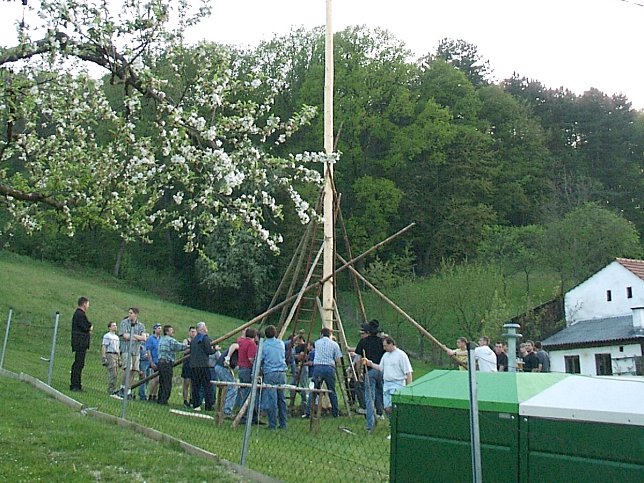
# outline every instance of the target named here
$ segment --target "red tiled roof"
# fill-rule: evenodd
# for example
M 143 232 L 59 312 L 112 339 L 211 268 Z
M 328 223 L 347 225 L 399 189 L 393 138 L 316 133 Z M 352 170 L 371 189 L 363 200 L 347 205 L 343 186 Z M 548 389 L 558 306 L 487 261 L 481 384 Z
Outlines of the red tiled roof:
M 616 261 L 629 270 L 635 274 L 635 275 L 644 280 L 644 260 L 629 259 L 621 258 L 616 258 Z

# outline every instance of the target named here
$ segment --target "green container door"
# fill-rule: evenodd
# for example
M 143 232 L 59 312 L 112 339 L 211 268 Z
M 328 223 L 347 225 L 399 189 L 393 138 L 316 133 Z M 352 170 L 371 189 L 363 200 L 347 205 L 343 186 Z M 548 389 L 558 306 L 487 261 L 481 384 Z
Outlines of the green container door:
M 390 474 L 392 482 L 470 482 L 472 472 L 470 442 L 469 414 L 467 410 L 420 405 L 398 404 L 395 409 L 392 421 L 392 444 Z M 499 483 L 515 483 L 519 472 L 518 459 L 518 445 L 519 423 L 517 414 L 489 412 L 480 412 L 480 421 L 482 471 L 484 481 Z
M 527 438 L 522 450 L 525 454 L 530 481 L 541 482 L 557 481 L 593 483 L 617 482 L 622 483 L 644 483 L 644 426 L 606 424 L 594 422 L 570 421 L 529 417 L 521 417 L 521 427 Z

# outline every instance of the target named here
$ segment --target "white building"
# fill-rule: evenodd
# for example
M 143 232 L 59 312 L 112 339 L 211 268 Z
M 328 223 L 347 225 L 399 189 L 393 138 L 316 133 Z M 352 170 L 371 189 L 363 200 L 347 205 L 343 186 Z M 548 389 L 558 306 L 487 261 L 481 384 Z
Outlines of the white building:
M 619 258 L 567 293 L 564 300 L 567 327 L 542 342 L 544 347 L 550 354 L 552 372 L 579 373 L 589 375 L 612 375 L 631 374 L 644 375 L 642 364 L 642 357 L 644 353 L 644 260 L 633 260 Z

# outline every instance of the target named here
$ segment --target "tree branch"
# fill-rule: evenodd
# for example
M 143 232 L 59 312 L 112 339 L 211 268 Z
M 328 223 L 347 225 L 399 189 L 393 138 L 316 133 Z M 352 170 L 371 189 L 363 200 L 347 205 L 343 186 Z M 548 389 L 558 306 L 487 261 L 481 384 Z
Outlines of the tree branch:
M 61 53 L 101 66 L 112 74 L 112 79 L 117 78 L 123 83 L 132 87 L 143 95 L 151 98 L 159 103 L 176 107 L 177 103 L 166 95 L 161 95 L 154 89 L 141 82 L 135 70 L 132 69 L 131 62 L 120 53 L 112 46 L 103 46 L 88 42 L 80 43 L 75 41 L 63 32 L 56 32 L 52 37 L 59 43 L 59 48 L 50 36 L 35 42 L 31 45 L 23 45 L 7 49 L 0 54 L 0 65 L 27 59 L 37 55 L 49 53 L 60 48 Z M 203 140 L 188 124 L 184 124 L 193 143 L 203 145 Z
M 17 190 L 9 186 L 0 184 L 0 195 L 7 197 L 11 197 L 22 201 L 26 201 L 34 203 L 43 203 L 59 210 L 74 203 L 62 202 L 44 194 L 34 192 L 30 193 Z
M 25 44 L 14 47 L 3 49 L 0 55 L 0 65 L 29 59 L 34 56 L 52 52 L 55 48 L 53 40 L 63 43 L 68 39 L 67 35 L 61 32 L 57 32 L 52 38 L 48 36 L 31 44 L 25 45 Z

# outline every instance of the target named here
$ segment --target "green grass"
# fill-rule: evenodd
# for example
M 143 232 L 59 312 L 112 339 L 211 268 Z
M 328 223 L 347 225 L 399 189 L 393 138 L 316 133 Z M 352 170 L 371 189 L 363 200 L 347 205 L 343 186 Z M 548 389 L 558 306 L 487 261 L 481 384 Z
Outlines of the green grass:
M 139 481 L 156 482 L 239 481 L 239 479 L 212 461 L 186 454 L 171 444 L 160 444 L 130 430 L 89 417 L 66 407 L 26 383 L 1 377 L 0 404 L 3 416 L 0 420 L 0 479 L 17 482 L 48 481 Z
M 183 337 L 188 327 L 199 321 L 205 321 L 211 329 L 216 329 L 215 336 L 239 326 L 244 321 L 162 301 L 155 296 L 135 288 L 124 286 L 115 279 L 94 273 L 88 274 L 84 272 L 60 267 L 13 254 L 0 250 L 0 315 L 5 319 L 9 307 L 14 307 L 15 317 L 43 325 L 52 325 L 56 311 L 60 312 L 61 328 L 61 336 L 69 336 L 69 325 L 79 296 L 86 296 L 91 300 L 87 318 L 94 324 L 94 336 L 95 340 L 105 332 L 107 323 L 111 320 L 119 321 L 127 315 L 128 308 L 132 306 L 140 308 L 140 319 L 150 332 L 154 323 L 171 324 L 175 327 L 176 338 Z

